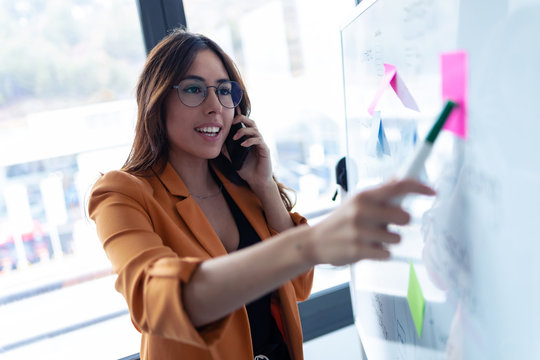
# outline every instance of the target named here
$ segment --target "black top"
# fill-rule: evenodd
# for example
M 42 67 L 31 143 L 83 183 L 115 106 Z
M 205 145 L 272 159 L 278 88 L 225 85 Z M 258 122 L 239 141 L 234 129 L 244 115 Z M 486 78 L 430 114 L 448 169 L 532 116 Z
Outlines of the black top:
M 290 359 L 282 336 L 271 313 L 271 297 L 272 291 L 258 299 L 246 305 L 249 321 L 254 352 L 255 355 L 264 354 L 272 360 L 286 360 Z M 238 250 L 245 248 L 261 241 L 260 238 L 239 208 L 223 187 L 223 195 L 234 218 L 238 229 L 240 238 L 239 243 Z

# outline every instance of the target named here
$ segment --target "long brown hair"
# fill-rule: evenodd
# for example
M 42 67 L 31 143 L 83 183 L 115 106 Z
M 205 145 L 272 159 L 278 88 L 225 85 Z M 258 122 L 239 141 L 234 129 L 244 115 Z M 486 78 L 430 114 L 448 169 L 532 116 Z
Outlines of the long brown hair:
M 203 35 L 189 32 L 181 28 L 172 31 L 153 48 L 148 56 L 136 88 L 136 99 L 138 107 L 134 141 L 127 159 L 122 167 L 125 172 L 140 176 L 150 176 L 152 168 L 161 173 L 167 162 L 169 146 L 165 122 L 164 102 L 173 86 L 179 83 L 186 75 L 200 50 L 211 50 L 216 54 L 223 64 L 230 80 L 236 81 L 245 89 L 244 83 L 236 66 L 230 57 L 213 41 Z M 281 198 L 288 210 L 292 209 L 294 202 L 288 195 L 286 190 L 290 190 L 274 178 L 278 186 Z M 241 114 L 248 116 L 251 109 L 251 105 L 247 91 L 245 91 L 238 108 Z M 228 177 L 238 175 L 231 171 L 224 171 Z

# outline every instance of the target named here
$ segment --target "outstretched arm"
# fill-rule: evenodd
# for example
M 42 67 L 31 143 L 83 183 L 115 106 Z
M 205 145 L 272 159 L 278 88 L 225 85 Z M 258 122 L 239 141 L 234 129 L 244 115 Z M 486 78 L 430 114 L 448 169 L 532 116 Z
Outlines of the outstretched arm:
M 272 239 L 233 253 L 229 255 L 205 261 L 195 270 L 189 282 L 184 286 L 183 295 L 186 310 L 195 326 L 202 326 L 218 320 L 242 306 L 274 289 L 317 264 L 329 263 L 335 265 L 344 265 L 368 258 L 377 259 L 384 259 L 390 256 L 387 245 L 399 243 L 399 235 L 388 230 L 388 224 L 406 225 L 410 220 L 409 214 L 399 207 L 391 204 L 390 200 L 394 197 L 410 193 L 433 195 L 434 191 L 414 180 L 394 181 L 374 189 L 360 193 L 350 199 L 314 227 L 300 226 L 285 231 Z

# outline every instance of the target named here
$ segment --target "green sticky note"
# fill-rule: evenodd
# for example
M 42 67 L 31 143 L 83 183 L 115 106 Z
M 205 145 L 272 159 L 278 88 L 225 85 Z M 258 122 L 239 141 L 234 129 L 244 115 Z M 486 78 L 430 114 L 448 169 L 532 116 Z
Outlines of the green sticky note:
M 410 262 L 409 280 L 407 298 L 412 317 L 418 334 L 419 338 L 421 338 L 423 326 L 423 322 L 425 306 L 425 299 L 422 292 L 419 282 L 414 269 L 412 262 Z

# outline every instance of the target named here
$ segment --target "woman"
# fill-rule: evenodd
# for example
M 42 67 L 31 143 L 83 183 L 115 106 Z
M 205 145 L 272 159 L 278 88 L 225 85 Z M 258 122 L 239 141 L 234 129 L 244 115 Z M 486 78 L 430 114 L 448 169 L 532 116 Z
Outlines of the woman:
M 132 150 L 122 169 L 105 174 L 94 185 L 89 204 L 89 214 L 96 223 L 100 239 L 118 277 L 115 288 L 126 298 L 134 325 L 142 332 L 141 359 L 235 359 L 302 359 L 302 334 L 296 302 L 307 299 L 311 289 L 314 265 L 324 263 L 343 265 L 366 258 L 383 259 L 389 256 L 386 245 L 399 242 L 399 236 L 386 230 L 389 223 L 406 224 L 409 220 L 408 213 L 388 203 L 392 197 L 408 193 L 433 194 L 432 190 L 414 181 L 394 182 L 356 196 L 315 226 L 309 227 L 302 216 L 291 212 L 292 204 L 283 187 L 273 177 L 269 150 L 252 119 L 248 118 L 250 103 L 241 78 L 232 61 L 214 42 L 203 36 L 177 29 L 161 41 L 150 53 L 137 86 L 138 117 Z M 224 143 L 232 124 L 244 123 L 233 139 L 247 138 L 240 145 L 252 149 L 240 170 L 232 169 Z

